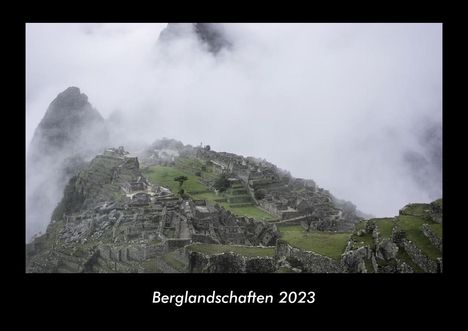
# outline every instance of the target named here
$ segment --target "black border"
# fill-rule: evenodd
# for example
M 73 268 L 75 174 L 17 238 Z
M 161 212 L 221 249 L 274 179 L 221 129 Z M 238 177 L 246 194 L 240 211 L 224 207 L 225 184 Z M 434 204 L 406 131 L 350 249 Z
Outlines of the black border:
M 167 312 L 215 311 L 242 312 L 249 310 L 268 312 L 275 307 L 281 312 L 294 312 L 305 311 L 320 320 L 327 312 L 339 318 L 361 312 L 363 316 L 395 307 L 402 311 L 421 305 L 428 307 L 439 306 L 447 300 L 450 293 L 447 289 L 457 267 L 450 261 L 453 257 L 452 226 L 449 222 L 444 222 L 444 270 L 442 274 L 370 274 L 366 275 L 348 274 L 252 274 L 248 275 L 146 274 L 85 274 L 81 275 L 35 274 L 26 274 L 24 270 L 24 244 L 25 222 L 15 217 L 18 235 L 14 241 L 15 252 L 21 253 L 14 259 L 15 278 L 21 285 L 12 289 L 23 292 L 21 300 L 23 309 L 35 316 L 43 318 L 42 312 L 63 308 L 70 312 L 76 309 L 115 309 L 116 315 L 123 311 L 130 316 L 130 310 L 138 311 L 140 316 L 149 313 L 153 316 L 163 316 Z M 298 7 L 291 11 L 276 7 L 278 13 L 264 20 L 254 17 L 246 7 L 234 6 L 228 15 L 221 10 L 214 15 L 203 13 L 186 15 L 163 8 L 145 10 L 141 7 L 126 9 L 126 19 L 108 13 L 105 9 L 100 11 L 86 5 L 78 10 L 70 10 L 53 17 L 37 9 L 43 4 L 36 4 L 28 7 L 28 11 L 19 15 L 9 27 L 12 39 L 10 47 L 19 53 L 12 52 L 11 63 L 15 63 L 13 79 L 15 88 L 10 98 L 14 98 L 15 107 L 25 108 L 25 105 L 25 70 L 25 22 L 144 22 L 161 21 L 272 22 L 443 22 L 443 81 L 444 219 L 456 219 L 447 183 L 447 171 L 449 156 L 446 149 L 451 138 L 447 128 L 449 121 L 448 112 L 452 86 L 448 77 L 453 74 L 454 69 L 448 60 L 448 53 L 454 51 L 451 36 L 456 28 L 445 12 L 436 10 L 436 13 L 422 14 L 419 7 L 412 9 L 406 6 L 403 10 L 390 6 L 370 15 L 358 11 L 351 20 L 348 15 L 355 7 L 351 5 L 342 7 L 343 11 L 324 18 L 324 11 L 302 10 Z M 178 307 L 167 305 L 155 305 L 151 303 L 153 290 L 157 290 L 169 294 L 178 294 L 188 290 L 192 293 L 209 293 L 214 289 L 223 294 L 233 290 L 242 294 L 251 290 L 266 294 L 278 294 L 281 290 L 316 291 L 317 301 L 311 305 L 189 305 Z M 25 110 L 20 118 L 20 130 L 25 125 Z M 22 152 L 26 141 L 17 149 Z M 18 162 L 26 155 L 19 153 Z M 242 21 L 236 15 L 242 13 Z

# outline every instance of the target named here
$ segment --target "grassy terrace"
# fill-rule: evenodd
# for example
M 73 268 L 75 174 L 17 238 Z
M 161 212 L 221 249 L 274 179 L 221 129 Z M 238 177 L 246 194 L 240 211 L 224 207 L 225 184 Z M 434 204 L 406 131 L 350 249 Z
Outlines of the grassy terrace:
M 355 230 L 357 231 L 366 229 L 365 228 L 366 222 L 363 220 L 359 221 L 359 222 L 355 224 Z
M 435 234 L 436 235 L 441 239 L 442 239 L 442 224 L 434 223 L 428 225 L 430 226 L 430 227 Z
M 380 235 L 383 238 L 391 238 L 393 226 L 395 225 L 395 222 L 393 218 L 379 218 L 374 220 L 378 228 Z
M 281 225 L 277 227 L 281 234 L 282 239 L 286 241 L 291 245 L 298 248 L 314 252 L 334 259 L 339 260 L 346 247 L 350 234 L 351 233 L 327 232 L 318 231 L 310 232 L 306 232 L 301 226 L 285 225 Z
M 425 215 L 428 213 L 424 210 L 430 209 L 430 205 L 429 204 L 421 203 L 412 203 L 414 204 L 409 204 L 405 209 L 404 214 L 406 215 L 410 215 L 420 217 L 426 216 Z
M 143 266 L 145 274 L 146 273 L 159 273 L 163 272 L 161 270 L 157 268 L 156 263 L 153 259 L 149 259 L 142 262 L 141 263 L 142 267 Z
M 185 272 L 186 270 L 186 265 L 177 259 L 175 256 L 178 253 L 174 252 L 170 252 L 162 256 L 162 259 L 170 266 L 180 272 Z
M 275 253 L 275 247 L 263 247 L 241 246 L 228 245 L 210 244 L 193 244 L 187 247 L 188 250 L 202 253 L 207 254 L 216 254 L 228 252 L 233 252 L 243 256 L 252 257 L 258 256 L 265 257 L 273 257 Z
M 217 203 L 238 216 L 244 216 L 266 221 L 274 219 L 273 216 L 254 205 L 238 207 L 232 206 L 226 202 L 220 202 L 216 201 L 224 198 L 223 194 L 217 195 L 208 189 L 208 187 L 198 181 L 200 178 L 190 173 L 174 167 L 158 166 L 149 167 L 142 170 L 143 175 L 152 183 L 160 185 L 168 188 L 175 193 L 179 191 L 179 183 L 173 180 L 176 177 L 181 176 L 185 176 L 189 179 L 181 186 L 192 199 L 201 200 L 206 200 L 213 203 Z
M 355 242 L 354 247 L 357 248 L 367 246 L 371 248 L 375 245 L 373 237 L 369 234 L 363 234 L 360 236 L 353 235 L 353 238 Z
M 263 220 L 267 221 L 275 219 L 274 218 L 274 217 L 266 212 L 259 208 L 254 205 L 250 206 L 236 207 L 232 207 L 227 203 L 220 203 L 225 209 L 229 210 L 236 215 L 240 216 L 244 216 L 254 218 L 259 220 Z
M 183 183 L 182 187 L 186 192 L 190 194 L 190 192 L 207 191 L 207 187 L 199 182 L 197 177 L 172 167 L 158 166 L 155 166 L 147 168 L 143 171 L 144 176 L 153 183 L 169 188 L 173 192 L 179 192 L 179 183 L 173 180 L 179 176 L 185 176 L 189 179 Z
M 423 253 L 427 255 L 429 258 L 434 259 L 441 257 L 441 252 L 431 244 L 429 240 L 424 236 L 421 230 L 421 225 L 428 222 L 422 218 L 413 216 L 405 215 L 400 215 L 398 218 L 398 226 L 406 232 L 407 239 L 412 241 L 413 243 L 421 249 Z

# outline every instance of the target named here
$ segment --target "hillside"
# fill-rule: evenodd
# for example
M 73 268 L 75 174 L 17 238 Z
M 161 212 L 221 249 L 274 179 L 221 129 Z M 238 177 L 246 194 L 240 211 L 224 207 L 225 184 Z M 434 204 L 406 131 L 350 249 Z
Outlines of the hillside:
M 27 272 L 264 272 L 317 272 L 321 273 L 362 272 L 442 272 L 442 199 L 429 204 L 411 204 L 402 209 L 399 215 L 393 218 L 364 220 L 356 216 L 356 209 L 351 203 L 340 201 L 310 180 L 298 179 L 264 160 L 213 151 L 208 146 L 193 147 L 168 139 L 155 142 L 142 156 L 131 155 L 122 148 L 111 148 L 97 156 L 69 181 L 45 234 L 34 239 L 27 247 Z

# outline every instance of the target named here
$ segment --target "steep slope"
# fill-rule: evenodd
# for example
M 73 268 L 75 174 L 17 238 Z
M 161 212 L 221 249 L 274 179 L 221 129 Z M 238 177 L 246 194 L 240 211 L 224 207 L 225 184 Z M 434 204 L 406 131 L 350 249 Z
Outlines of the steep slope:
M 180 267 L 185 255 L 181 252 L 174 252 L 194 242 L 200 243 L 253 246 L 273 246 L 278 235 L 275 226 L 264 222 L 242 217 L 236 217 L 221 207 L 204 202 L 176 196 L 167 189 L 150 183 L 141 175 L 138 159 L 120 148 L 107 150 L 102 154 L 97 156 L 76 175 L 71 178 L 64 191 L 63 198 L 55 211 L 45 234 L 36 238 L 27 247 L 27 272 L 127 272 L 184 271 L 187 265 Z
M 32 235 L 44 230 L 49 221 L 53 209 L 59 201 L 64 187 L 69 178 L 88 160 L 104 147 L 108 142 L 108 136 L 104 120 L 98 112 L 90 104 L 86 95 L 80 92 L 78 87 L 69 87 L 55 98 L 49 106 L 43 118 L 36 129 L 31 142 L 27 158 L 27 240 Z
M 211 200 L 209 193 L 197 197 L 203 185 L 201 176 L 187 177 L 183 184 L 176 183 L 181 171 L 174 167 L 181 160 L 164 160 L 175 165 L 164 166 L 167 176 L 144 176 L 149 170 L 141 171 L 139 159 L 120 149 L 109 149 L 97 156 L 70 180 L 45 234 L 36 238 L 27 247 L 27 272 L 230 272 L 264 272 L 352 273 L 369 272 L 387 273 L 420 272 L 436 273 L 442 271 L 442 199 L 429 204 L 411 204 L 402 209 L 398 216 L 391 218 L 362 220 L 351 230 L 336 230 L 335 223 L 329 221 L 337 207 L 329 208 L 315 202 L 313 195 L 309 195 L 317 213 L 293 218 L 261 220 L 257 217 L 240 216 L 224 207 L 227 202 Z M 191 149 L 170 140 L 152 146 L 164 149 L 175 146 L 186 159 Z M 286 191 L 292 196 L 305 190 L 313 183 L 300 181 L 301 191 Z M 319 217 L 318 223 L 326 227 L 312 226 L 309 217 Z M 233 191 L 245 191 L 245 187 L 234 187 Z M 196 165 L 184 163 L 186 169 Z M 188 194 L 182 191 L 181 187 L 187 188 Z

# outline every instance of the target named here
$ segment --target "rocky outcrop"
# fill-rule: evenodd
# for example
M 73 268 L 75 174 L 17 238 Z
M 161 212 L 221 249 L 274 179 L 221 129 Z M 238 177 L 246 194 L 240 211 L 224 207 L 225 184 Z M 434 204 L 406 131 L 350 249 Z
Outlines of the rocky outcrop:
M 364 246 L 359 248 L 355 250 L 347 250 L 342 256 L 341 262 L 345 271 L 351 273 L 366 273 L 367 271 L 365 263 L 365 259 L 371 259 L 371 252 L 368 247 Z
M 433 221 L 437 223 L 442 224 L 443 220 L 442 216 L 443 214 L 443 204 L 442 199 L 439 199 L 432 202 L 431 201 L 430 208 L 430 214 L 432 221 Z
M 389 239 L 384 239 L 380 241 L 379 241 L 376 247 L 376 256 L 381 259 L 386 260 L 388 260 L 395 259 L 399 249 L 397 245 Z

